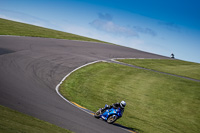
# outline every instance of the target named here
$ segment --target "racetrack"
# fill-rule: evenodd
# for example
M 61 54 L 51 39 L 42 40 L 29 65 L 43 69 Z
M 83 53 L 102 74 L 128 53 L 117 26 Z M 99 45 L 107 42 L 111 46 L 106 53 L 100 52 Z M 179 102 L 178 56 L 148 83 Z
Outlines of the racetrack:
M 107 60 L 113 58 L 168 58 L 165 57 L 140 51 L 133 49 L 115 45 L 87 42 L 75 41 L 56 39 L 39 38 L 29 37 L 3 36 L 0 36 L 0 104 L 49 122 L 78 133 L 103 133 L 107 132 L 112 133 L 122 133 L 126 131 L 117 126 L 111 125 L 97 119 L 66 102 L 56 93 L 55 88 L 58 83 L 62 80 L 62 78 L 76 68 L 87 63 L 98 60 Z

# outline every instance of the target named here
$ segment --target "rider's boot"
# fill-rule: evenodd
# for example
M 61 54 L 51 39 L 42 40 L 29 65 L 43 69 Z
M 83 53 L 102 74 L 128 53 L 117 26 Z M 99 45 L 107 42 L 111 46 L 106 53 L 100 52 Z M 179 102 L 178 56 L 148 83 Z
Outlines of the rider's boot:
M 106 111 L 107 107 L 104 107 L 103 109 L 102 107 L 100 113 L 102 114 Z

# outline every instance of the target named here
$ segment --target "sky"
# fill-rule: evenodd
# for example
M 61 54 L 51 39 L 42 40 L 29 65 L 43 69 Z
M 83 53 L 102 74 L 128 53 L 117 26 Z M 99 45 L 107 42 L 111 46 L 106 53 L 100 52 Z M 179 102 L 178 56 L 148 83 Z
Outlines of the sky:
M 198 0 L 0 0 L 0 18 L 2 18 L 22 22 L 53 29 L 76 34 L 113 43 L 128 47 L 169 57 L 173 53 L 177 59 L 200 63 L 200 1 Z

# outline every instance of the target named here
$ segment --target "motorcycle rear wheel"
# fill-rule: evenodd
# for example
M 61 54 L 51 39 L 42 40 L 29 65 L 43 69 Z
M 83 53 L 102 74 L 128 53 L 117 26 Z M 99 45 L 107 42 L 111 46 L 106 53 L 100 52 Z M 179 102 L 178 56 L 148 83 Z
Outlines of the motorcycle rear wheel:
M 115 115 L 112 115 L 108 117 L 107 122 L 107 123 L 112 124 L 119 118 Z

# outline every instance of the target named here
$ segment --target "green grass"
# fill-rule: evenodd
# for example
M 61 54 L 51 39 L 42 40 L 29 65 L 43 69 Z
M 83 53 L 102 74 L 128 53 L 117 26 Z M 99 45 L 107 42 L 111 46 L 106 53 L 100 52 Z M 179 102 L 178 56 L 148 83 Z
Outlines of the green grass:
M 140 132 L 151 133 L 199 133 L 200 129 L 200 83 L 180 78 L 144 70 L 129 67 L 116 64 L 106 63 L 96 63 L 96 64 L 85 67 L 78 70 L 73 73 L 64 81 L 60 88 L 60 92 L 68 99 L 77 103 L 93 111 L 95 111 L 102 107 L 106 104 L 110 104 L 124 100 L 128 103 L 127 104 L 123 117 L 117 121 L 119 123 L 127 127 L 131 128 L 136 129 Z
M 169 73 L 179 75 L 196 79 L 199 79 L 200 81 L 200 65 L 199 63 L 195 63 L 179 60 L 160 59 L 159 59 L 124 59 L 120 60 L 117 61 L 119 61 L 130 64 L 138 66 L 155 70 Z
M 6 107 L 0 105 L 0 132 L 3 133 L 72 133 L 72 132 L 54 125 L 49 123 L 35 118 L 21 113 L 10 109 Z
M 101 42 L 105 43 L 105 42 L 98 40 L 90 38 L 77 35 L 69 33 L 59 31 L 45 28 L 28 24 L 17 22 L 0 18 L 0 35 L 8 35 L 25 36 L 37 37 L 52 38 L 62 39 L 75 40 L 88 41 L 97 42 Z

